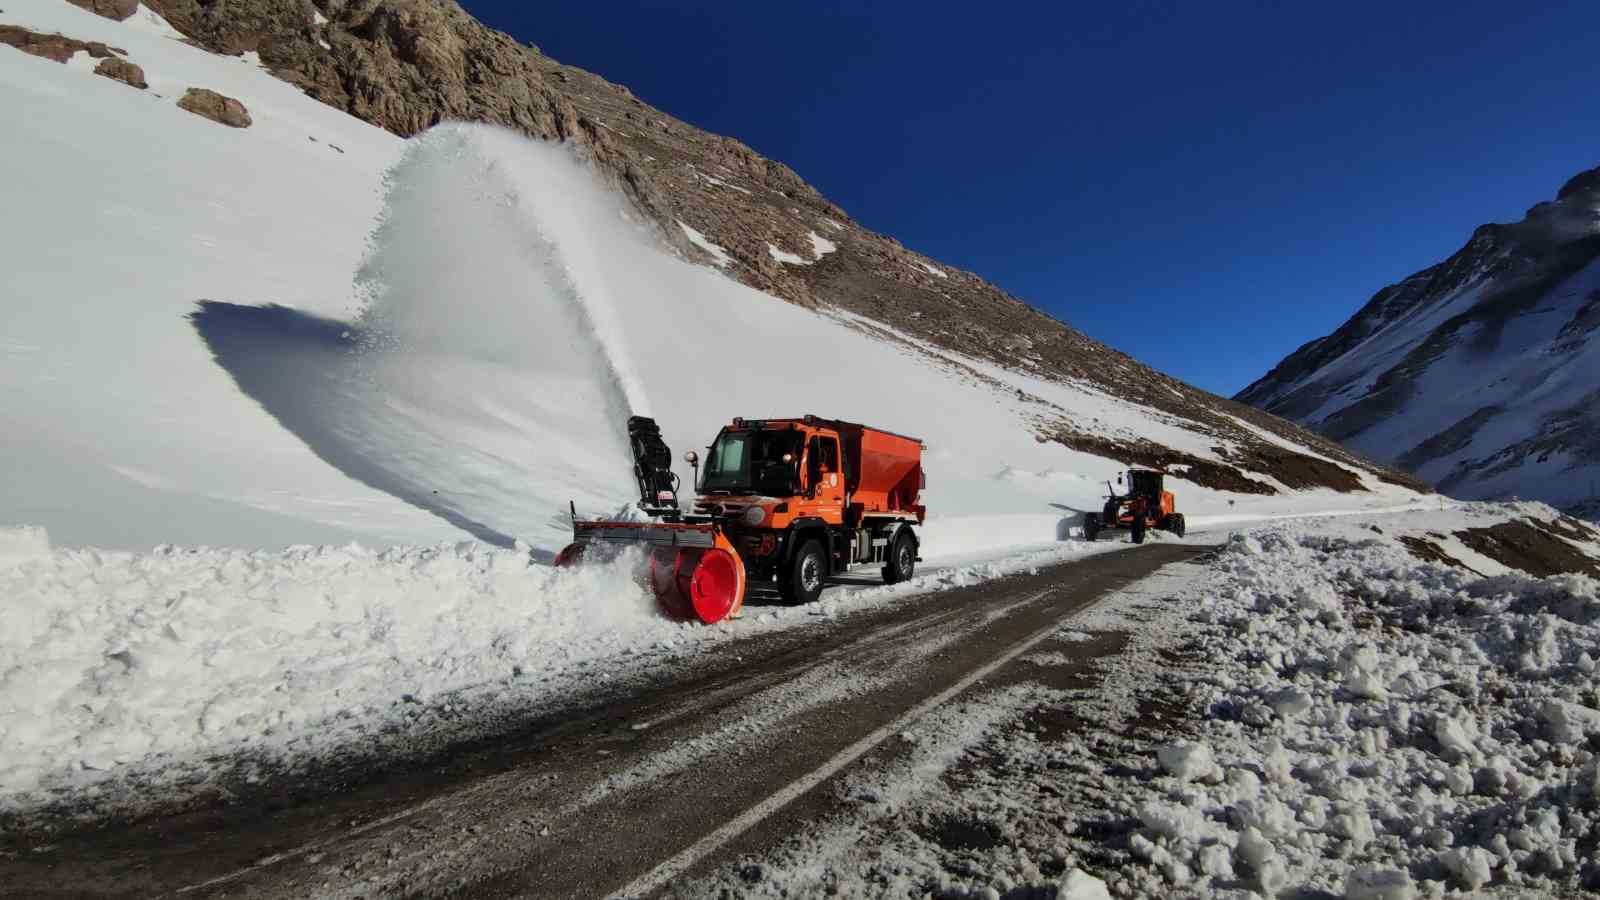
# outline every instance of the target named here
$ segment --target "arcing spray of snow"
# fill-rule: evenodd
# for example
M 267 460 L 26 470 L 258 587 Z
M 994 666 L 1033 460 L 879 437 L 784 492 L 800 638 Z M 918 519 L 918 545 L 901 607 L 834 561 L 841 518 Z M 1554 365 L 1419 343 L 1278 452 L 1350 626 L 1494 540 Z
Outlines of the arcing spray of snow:
M 632 365 L 606 276 L 605 260 L 619 257 L 618 239 L 644 244 L 649 239 L 619 224 L 626 216 L 619 198 L 608 191 L 569 147 L 531 141 L 507 131 L 484 126 L 450 125 L 432 130 L 412 145 L 388 178 L 388 202 L 371 253 L 358 278 L 371 299 L 360 321 L 387 341 L 421 349 L 428 348 L 518 366 L 553 348 L 546 336 L 552 315 L 563 319 L 577 331 L 577 349 L 607 373 L 616 406 L 637 414 L 650 414 L 642 379 Z
M 367 303 L 354 324 L 314 318 L 293 310 L 208 303 L 192 318 L 217 360 L 244 389 L 325 460 L 356 479 L 436 514 L 482 540 L 504 547 L 522 538 L 546 555 L 567 540 L 567 503 L 612 510 L 624 501 L 630 462 L 623 425 L 629 414 L 649 413 L 649 404 L 618 324 L 603 259 L 631 257 L 650 240 L 623 221 L 621 205 L 570 150 L 483 127 L 449 126 L 416 140 L 388 176 L 385 211 L 357 280 Z

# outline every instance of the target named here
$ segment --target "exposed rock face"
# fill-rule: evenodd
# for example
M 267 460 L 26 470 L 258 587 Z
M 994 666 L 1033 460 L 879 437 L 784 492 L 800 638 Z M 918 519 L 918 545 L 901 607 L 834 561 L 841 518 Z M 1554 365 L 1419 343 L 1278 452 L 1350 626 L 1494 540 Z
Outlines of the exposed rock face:
M 1569 179 L 1553 201 L 1539 203 L 1518 223 L 1480 226 L 1462 249 L 1448 259 L 1381 291 L 1335 333 L 1304 345 L 1236 398 L 1311 426 L 1380 459 L 1394 461 L 1464 497 L 1488 497 L 1513 494 L 1576 508 L 1600 498 L 1600 251 L 1600 167 Z
M 142 67 L 117 57 L 111 57 L 100 62 L 93 71 L 97 74 L 117 80 L 142 90 L 148 87 Z
M 121 21 L 130 17 L 138 10 L 139 0 L 67 0 L 75 5 L 110 19 Z
M 238 128 L 245 128 L 251 125 L 252 121 L 244 105 L 237 100 L 203 88 L 189 88 L 177 104 L 181 108 L 192 113 L 228 126 Z
M 48 35 L 28 30 L 19 26 L 0 25 L 0 44 L 7 44 L 24 52 L 65 64 L 76 52 L 85 51 L 95 58 L 104 59 L 114 57 L 113 49 L 100 42 L 86 42 L 55 34 Z
M 1183 385 L 1085 337 L 970 273 L 943 266 L 851 221 L 848 215 L 786 167 L 735 140 L 701 131 L 642 102 L 626 88 L 556 61 L 480 24 L 451 0 L 147 0 L 147 4 L 198 44 L 222 54 L 256 51 L 269 70 L 319 100 L 406 137 L 446 119 L 494 122 L 539 138 L 571 141 L 587 151 L 599 172 L 624 193 L 670 244 L 695 261 L 715 264 L 725 252 L 729 276 L 795 303 L 844 310 L 893 326 L 890 341 L 911 338 L 1046 378 L 1075 378 L 1171 415 L 1247 456 L 1265 459 L 1278 447 L 1239 421 L 1378 472 L 1386 479 L 1404 479 L 1289 423 Z M 1067 420 L 1066 411 L 1039 400 L 1037 419 L 1041 439 L 1074 440 L 1074 434 L 1132 447 L 1134 436 L 1082 431 Z M 691 241 L 689 228 L 713 248 Z

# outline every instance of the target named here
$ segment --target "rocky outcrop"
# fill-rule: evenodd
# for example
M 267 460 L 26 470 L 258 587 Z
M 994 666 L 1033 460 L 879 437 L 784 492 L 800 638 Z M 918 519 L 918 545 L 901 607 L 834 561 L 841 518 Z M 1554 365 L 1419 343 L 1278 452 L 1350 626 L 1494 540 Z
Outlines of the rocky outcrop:
M 118 57 L 113 57 L 101 61 L 94 70 L 96 74 L 122 82 L 138 89 L 146 89 L 148 85 L 141 67 Z
M 1301 422 L 1383 460 L 1396 462 L 1449 490 L 1470 497 L 1516 494 L 1578 509 L 1600 498 L 1600 222 L 1600 167 L 1568 179 L 1554 200 L 1538 203 L 1519 222 L 1479 226 L 1462 249 L 1446 260 L 1382 290 L 1336 332 L 1302 346 L 1235 398 Z
M 189 88 L 177 104 L 182 109 L 227 126 L 238 128 L 247 128 L 253 123 L 243 103 L 235 99 L 204 88 Z
M 43 34 L 14 25 L 0 25 L 0 44 L 7 44 L 24 52 L 61 63 L 65 63 L 78 52 L 87 52 L 93 57 L 99 59 L 112 58 L 117 51 L 102 42 L 77 40 L 58 34 Z
M 839 308 L 892 326 L 881 336 L 919 352 L 920 342 L 1047 378 L 1076 379 L 1158 410 L 1244 452 L 1275 447 L 1263 430 L 1394 479 L 1404 479 L 1271 415 L 1192 389 L 1090 339 L 969 272 L 944 266 L 858 224 L 788 167 L 733 139 L 705 132 L 645 103 L 624 86 L 554 60 L 476 21 L 452 0 L 145 0 L 147 4 L 200 46 L 225 55 L 255 50 L 269 70 L 316 99 L 406 137 L 447 119 L 496 123 L 542 139 L 570 141 L 590 155 L 598 172 L 625 194 L 668 243 L 691 259 L 711 264 L 727 257 L 723 270 L 744 283 L 803 306 Z M 1061 432 L 1067 412 L 1040 402 L 1037 417 L 1041 436 Z M 716 254 L 689 240 L 687 226 L 720 251 Z
M 70 2 L 89 11 L 113 20 L 122 21 L 132 16 L 138 10 L 139 0 L 67 0 Z

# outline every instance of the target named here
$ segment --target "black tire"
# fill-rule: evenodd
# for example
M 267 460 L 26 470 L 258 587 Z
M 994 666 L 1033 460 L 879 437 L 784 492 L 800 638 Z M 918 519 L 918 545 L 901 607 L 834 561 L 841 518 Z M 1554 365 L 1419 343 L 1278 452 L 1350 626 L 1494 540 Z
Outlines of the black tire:
M 1091 542 L 1096 541 L 1101 527 L 1101 521 L 1099 516 L 1092 513 L 1085 515 L 1084 530 L 1085 540 Z
M 1183 514 L 1173 514 L 1170 519 L 1169 531 L 1176 536 L 1181 538 L 1185 536 L 1186 532 L 1186 523 Z
M 1146 533 L 1146 521 L 1143 515 L 1135 514 L 1132 525 L 1132 542 L 1135 544 L 1141 544 L 1145 541 Z
M 1119 509 L 1118 504 L 1115 500 L 1108 500 L 1102 509 L 1101 520 L 1103 526 L 1115 526 L 1118 518 Z
M 915 541 L 909 531 L 901 528 L 889 546 L 889 552 L 882 570 L 883 581 L 887 584 L 896 584 L 910 579 L 914 576 L 916 553 Z
M 815 602 L 821 594 L 827 567 L 822 544 L 813 538 L 804 542 L 797 551 L 787 567 L 780 572 L 777 580 L 780 595 L 785 602 L 791 605 L 801 605 Z

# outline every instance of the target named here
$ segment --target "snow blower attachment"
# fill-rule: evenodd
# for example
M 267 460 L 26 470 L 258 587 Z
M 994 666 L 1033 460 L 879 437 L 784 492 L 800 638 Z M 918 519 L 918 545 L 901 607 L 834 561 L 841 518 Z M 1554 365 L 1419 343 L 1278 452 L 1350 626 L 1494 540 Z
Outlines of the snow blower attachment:
M 750 583 L 776 583 L 777 594 L 788 603 L 812 603 L 820 595 L 825 578 L 858 564 L 879 564 L 887 584 L 912 577 L 921 539 L 915 528 L 925 519 L 921 441 L 856 424 L 807 416 L 795 419 L 731 420 L 708 449 L 703 475 L 694 450 L 684 456 L 696 468 L 698 494 L 690 514 L 679 508 L 679 479 L 670 469 L 671 455 L 653 419 L 632 416 L 627 423 L 640 497 L 640 520 L 580 520 L 573 514 L 574 541 L 558 554 L 556 566 L 571 565 L 608 550 L 640 545 L 645 551 L 644 579 L 669 614 L 710 624 L 740 614 Z
M 635 475 L 638 482 L 641 500 L 638 506 L 651 516 L 674 516 L 680 513 L 677 498 L 679 479 L 671 469 L 671 452 L 660 436 L 660 429 L 652 418 L 635 416 L 628 419 L 627 428 L 635 463 Z
M 737 614 L 743 602 L 745 573 L 734 546 L 713 521 L 686 522 L 677 501 L 679 479 L 671 469 L 671 452 L 660 436 L 660 428 L 652 418 L 636 416 L 628 418 L 627 427 L 640 499 L 637 504 L 645 520 L 580 520 L 573 514 L 574 542 L 561 551 L 555 562 L 556 566 L 574 565 L 590 555 L 592 549 L 605 556 L 630 546 L 641 546 L 645 552 L 643 582 L 653 590 L 665 611 L 677 618 L 696 618 L 708 624 Z

